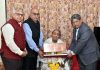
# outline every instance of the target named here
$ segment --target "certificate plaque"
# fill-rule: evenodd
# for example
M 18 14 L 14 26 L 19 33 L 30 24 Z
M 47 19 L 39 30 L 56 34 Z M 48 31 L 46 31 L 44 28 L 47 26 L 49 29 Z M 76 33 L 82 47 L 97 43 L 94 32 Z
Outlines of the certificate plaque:
M 44 43 L 43 47 L 44 49 L 44 54 L 45 52 L 44 56 L 50 57 L 49 56 L 55 57 L 60 56 L 66 56 L 68 54 L 65 53 L 67 50 L 66 46 L 67 48 L 66 43 L 54 43 L 50 44 L 48 43 Z

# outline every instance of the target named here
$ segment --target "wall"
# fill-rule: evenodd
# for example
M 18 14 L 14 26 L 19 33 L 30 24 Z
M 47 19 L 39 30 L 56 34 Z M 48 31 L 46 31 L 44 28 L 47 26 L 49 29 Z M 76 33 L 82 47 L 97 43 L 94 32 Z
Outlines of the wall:
M 5 0 L 0 0 L 0 49 L 1 47 L 1 28 L 3 24 L 4 24 L 6 20 L 5 7 Z M 0 61 L 1 63 L 1 59 L 0 57 Z
M 1 47 L 1 28 L 3 24 L 4 24 L 6 20 L 5 7 L 5 0 L 0 0 L 0 49 Z M 0 70 L 4 70 L 3 65 L 1 60 L 1 56 L 0 58 Z
M 12 8 L 15 3 L 21 3 L 24 8 L 25 15 L 25 19 L 27 18 L 30 10 L 31 5 L 35 4 L 39 5 L 40 9 L 40 13 L 41 29 L 42 29 L 44 33 L 45 39 L 51 35 L 51 31 L 56 28 L 60 29 L 62 33 L 61 32 L 62 36 L 61 38 L 69 43 L 70 43 L 71 37 L 72 28 L 70 22 L 70 20 L 69 20 L 72 14 L 77 13 L 78 13 L 82 16 L 83 20 L 84 21 L 88 23 L 88 24 L 91 28 L 92 30 L 95 25 L 98 26 L 99 21 L 100 9 L 100 0 L 7 0 L 7 18 L 9 18 L 12 11 Z

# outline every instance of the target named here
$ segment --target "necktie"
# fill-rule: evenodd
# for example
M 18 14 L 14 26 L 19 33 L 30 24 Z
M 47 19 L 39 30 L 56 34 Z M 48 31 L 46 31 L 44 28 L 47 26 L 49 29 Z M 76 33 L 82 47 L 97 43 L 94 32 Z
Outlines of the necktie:
M 76 30 L 76 34 L 75 37 L 76 35 L 75 39 L 77 40 L 78 32 L 79 28 L 77 28 Z

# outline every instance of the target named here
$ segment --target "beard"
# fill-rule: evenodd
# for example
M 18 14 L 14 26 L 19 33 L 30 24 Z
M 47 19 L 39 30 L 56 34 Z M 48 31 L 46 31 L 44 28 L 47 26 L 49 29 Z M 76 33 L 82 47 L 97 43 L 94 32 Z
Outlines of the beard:
M 57 43 L 57 40 L 51 40 L 55 43 Z

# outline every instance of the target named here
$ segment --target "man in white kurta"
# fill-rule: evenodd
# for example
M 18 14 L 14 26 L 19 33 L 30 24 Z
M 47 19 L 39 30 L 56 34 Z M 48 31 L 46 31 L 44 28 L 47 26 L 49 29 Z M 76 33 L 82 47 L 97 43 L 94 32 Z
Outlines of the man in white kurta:
M 63 68 L 59 65 L 64 64 L 64 62 L 65 58 L 61 58 L 59 57 L 57 58 L 45 58 L 41 59 L 42 63 L 43 63 L 41 67 L 41 70 L 51 70 L 50 65 L 49 67 L 49 63 L 54 64 L 59 64 L 58 68 L 56 69 L 58 70 L 69 70 L 68 62 L 65 63 L 65 67 Z M 45 41 L 44 43 L 52 44 L 53 43 L 65 43 L 60 39 L 61 33 L 59 30 L 55 29 L 52 33 L 52 37 L 51 37 L 46 40 Z M 51 52 L 53 53 L 46 53 L 49 54 L 54 54 L 56 52 Z M 59 55 L 59 52 L 58 53 Z M 66 68 L 67 66 L 67 69 Z

